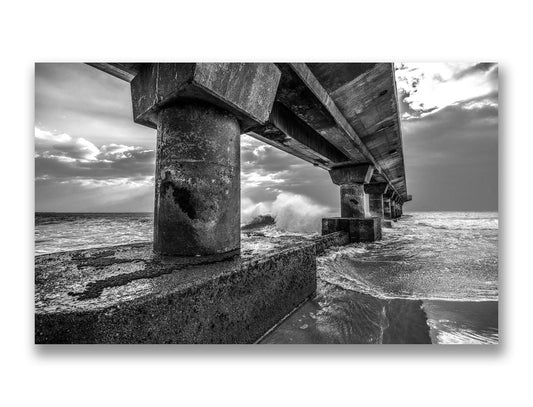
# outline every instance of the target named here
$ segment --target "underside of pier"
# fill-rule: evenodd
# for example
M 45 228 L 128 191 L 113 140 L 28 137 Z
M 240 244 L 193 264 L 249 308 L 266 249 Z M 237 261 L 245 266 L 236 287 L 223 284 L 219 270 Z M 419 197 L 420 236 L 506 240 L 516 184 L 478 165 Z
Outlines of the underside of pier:
M 316 289 L 316 253 L 329 246 L 382 239 L 382 226 L 402 215 L 402 204 L 412 198 L 407 193 L 397 96 L 393 63 L 90 63 L 94 67 L 131 84 L 133 121 L 157 130 L 157 139 L 153 246 L 133 246 L 40 256 L 36 257 L 36 343 L 246 343 L 255 341 L 289 312 L 312 295 Z M 241 244 L 240 217 L 240 134 L 247 134 L 326 170 L 340 190 L 340 217 L 322 220 L 322 238 L 291 248 L 278 248 L 272 253 L 255 256 Z

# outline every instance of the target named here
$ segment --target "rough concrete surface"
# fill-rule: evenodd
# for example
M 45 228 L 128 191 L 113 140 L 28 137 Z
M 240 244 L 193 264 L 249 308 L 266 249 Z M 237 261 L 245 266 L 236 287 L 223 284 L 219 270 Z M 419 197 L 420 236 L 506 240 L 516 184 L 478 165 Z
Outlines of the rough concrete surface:
M 253 125 L 262 124 L 268 119 L 276 93 L 281 73 L 273 63 L 147 63 L 140 65 L 138 73 L 131 82 L 134 122 L 152 127 L 157 127 L 157 113 L 168 106 L 184 100 L 199 100 L 216 105 L 238 117 L 244 129 Z
M 40 344 L 81 343 L 253 343 L 293 309 L 315 293 L 316 287 L 316 250 L 346 243 L 346 234 L 339 233 L 313 240 L 303 239 L 289 248 L 281 242 L 272 244 L 268 249 L 259 252 L 252 247 L 243 247 L 243 254 L 231 260 L 205 263 L 203 258 L 189 259 L 163 257 L 154 254 L 149 243 L 128 245 L 40 255 L 35 257 L 35 342 Z
M 240 249 L 240 128 L 238 122 L 234 116 L 210 105 L 196 103 L 166 108 L 159 113 L 156 167 L 154 220 L 154 250 L 163 254 L 186 256 L 197 255 L 217 255 L 223 253 L 232 253 Z

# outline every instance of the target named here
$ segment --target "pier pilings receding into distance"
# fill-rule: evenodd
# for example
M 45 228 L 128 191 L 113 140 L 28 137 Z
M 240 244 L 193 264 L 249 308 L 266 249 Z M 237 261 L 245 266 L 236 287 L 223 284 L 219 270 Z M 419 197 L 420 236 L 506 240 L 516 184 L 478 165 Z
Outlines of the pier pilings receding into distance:
M 381 230 L 402 215 L 402 204 L 412 199 L 407 193 L 393 63 L 90 63 L 96 68 L 130 83 L 134 122 L 157 129 L 154 223 L 153 245 L 132 245 L 35 256 L 36 300 L 35 343 L 254 343 L 295 308 L 314 295 L 316 288 L 316 255 L 331 246 L 381 239 Z M 253 248 L 241 247 L 240 214 L 240 134 L 247 134 L 328 171 L 333 182 L 340 187 L 340 217 L 322 219 L 322 237 L 305 239 L 293 247 L 274 246 L 267 252 L 255 253 Z

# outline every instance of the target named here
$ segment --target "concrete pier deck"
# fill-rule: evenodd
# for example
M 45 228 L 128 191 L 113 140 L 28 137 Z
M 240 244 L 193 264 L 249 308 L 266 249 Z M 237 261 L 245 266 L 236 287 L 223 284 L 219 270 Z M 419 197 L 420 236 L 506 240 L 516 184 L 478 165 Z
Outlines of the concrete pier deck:
M 346 244 L 349 240 L 345 233 L 339 232 L 313 239 L 291 237 L 290 240 L 255 237 L 244 240 L 240 256 L 232 259 L 206 263 L 201 257 L 186 259 L 154 254 L 151 243 L 126 245 L 40 255 L 35 257 L 35 343 L 253 343 L 297 306 L 315 294 L 316 288 L 316 255 L 329 247 Z

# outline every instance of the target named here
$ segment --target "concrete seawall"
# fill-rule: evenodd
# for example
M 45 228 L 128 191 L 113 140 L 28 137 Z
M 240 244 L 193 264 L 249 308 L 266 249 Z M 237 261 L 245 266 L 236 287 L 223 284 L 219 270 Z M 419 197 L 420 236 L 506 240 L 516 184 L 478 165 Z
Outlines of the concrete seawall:
M 346 233 L 338 232 L 314 239 L 304 239 L 288 247 L 279 242 L 260 252 L 243 244 L 241 256 L 234 259 L 205 264 L 200 260 L 183 260 L 154 255 L 151 244 L 136 244 L 58 253 L 35 256 L 35 343 L 253 343 L 302 302 L 313 296 L 316 290 L 316 255 L 329 247 L 346 244 L 348 240 Z

